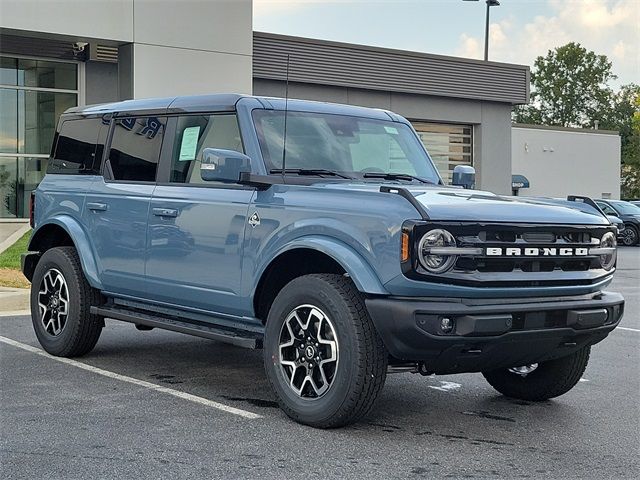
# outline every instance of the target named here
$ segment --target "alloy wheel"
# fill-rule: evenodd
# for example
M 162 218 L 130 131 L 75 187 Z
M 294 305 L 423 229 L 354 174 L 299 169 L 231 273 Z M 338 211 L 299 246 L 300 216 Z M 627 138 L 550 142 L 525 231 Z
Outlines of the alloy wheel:
M 287 315 L 280 332 L 279 341 L 279 353 L 281 369 L 291 389 L 300 397 L 312 399 L 321 397 L 329 390 L 335 378 L 339 359 L 339 346 L 334 326 L 326 314 L 320 309 L 312 305 L 302 305 L 297 307 Z
M 56 269 L 49 269 L 44 275 L 40 284 L 38 295 L 38 304 L 40 312 L 40 320 L 44 329 L 49 335 L 54 336 L 60 335 L 64 328 L 68 317 L 69 299 L 69 291 L 64 277 L 60 271 Z
M 538 363 L 518 367 L 508 368 L 509 372 L 520 375 L 524 377 L 531 373 L 538 368 Z
M 636 243 L 638 239 L 638 235 L 635 230 L 631 227 L 627 227 L 622 231 L 621 235 L 622 239 L 622 243 L 626 246 L 630 246 L 635 244 Z

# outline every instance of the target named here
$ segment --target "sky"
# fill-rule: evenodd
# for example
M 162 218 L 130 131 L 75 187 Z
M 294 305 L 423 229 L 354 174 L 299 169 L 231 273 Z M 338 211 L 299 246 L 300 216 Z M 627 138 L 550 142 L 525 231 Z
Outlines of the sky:
M 253 30 L 298 36 L 481 59 L 484 51 L 484 34 L 486 5 L 484 1 L 462 0 L 253 0 Z M 496 61 L 532 65 L 537 56 L 545 56 L 548 50 L 574 41 L 599 54 L 607 55 L 613 65 L 613 71 L 619 78 L 611 84 L 615 87 L 632 82 L 640 84 L 640 0 L 500 0 L 501 6 L 491 7 L 490 24 L 489 59 Z

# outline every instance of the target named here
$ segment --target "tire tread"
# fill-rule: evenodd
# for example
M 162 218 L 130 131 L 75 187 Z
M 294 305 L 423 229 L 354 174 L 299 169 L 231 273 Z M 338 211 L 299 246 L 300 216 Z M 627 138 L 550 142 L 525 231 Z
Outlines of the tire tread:
M 586 346 L 568 356 L 542 363 L 531 373 L 525 377 L 503 370 L 482 372 L 488 383 L 498 391 L 506 396 L 518 399 L 532 401 L 543 401 L 563 395 L 573 388 L 579 381 L 585 371 L 590 355 L 590 347 Z

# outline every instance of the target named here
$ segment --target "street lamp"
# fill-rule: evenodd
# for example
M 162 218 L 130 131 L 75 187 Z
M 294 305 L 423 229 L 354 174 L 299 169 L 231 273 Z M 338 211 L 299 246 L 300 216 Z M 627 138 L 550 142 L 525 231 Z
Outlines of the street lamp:
M 501 5 L 498 0 L 486 0 L 486 17 L 485 32 L 484 55 L 484 60 L 488 62 L 488 51 L 489 37 L 490 11 L 490 7 Z M 463 0 L 466 1 L 480 1 L 478 0 Z

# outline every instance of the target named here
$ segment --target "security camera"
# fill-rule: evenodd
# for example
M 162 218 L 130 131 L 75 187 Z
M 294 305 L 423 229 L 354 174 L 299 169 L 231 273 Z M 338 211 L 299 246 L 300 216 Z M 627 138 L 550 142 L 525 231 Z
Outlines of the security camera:
M 78 55 L 79 54 L 85 50 L 85 47 L 89 44 L 86 42 L 76 42 L 72 44 L 72 47 L 74 55 Z

